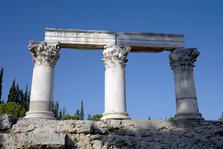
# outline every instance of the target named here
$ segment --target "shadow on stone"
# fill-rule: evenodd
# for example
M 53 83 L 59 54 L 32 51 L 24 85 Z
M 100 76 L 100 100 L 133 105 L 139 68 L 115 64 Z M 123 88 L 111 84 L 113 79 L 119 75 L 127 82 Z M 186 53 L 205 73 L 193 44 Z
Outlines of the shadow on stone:
M 155 149 L 201 149 L 219 149 L 223 148 L 223 121 L 194 121 L 190 120 L 184 121 L 180 120 L 172 121 L 154 121 L 148 120 L 144 121 L 124 120 L 87 121 L 73 120 L 64 121 L 33 119 L 21 119 L 7 132 L 0 132 L 0 143 L 3 149 L 9 147 L 20 148 L 44 148 L 42 147 L 51 148 L 59 148 L 74 149 L 78 148 L 97 149 L 111 149 L 115 148 L 128 149 L 146 149 L 150 148 Z

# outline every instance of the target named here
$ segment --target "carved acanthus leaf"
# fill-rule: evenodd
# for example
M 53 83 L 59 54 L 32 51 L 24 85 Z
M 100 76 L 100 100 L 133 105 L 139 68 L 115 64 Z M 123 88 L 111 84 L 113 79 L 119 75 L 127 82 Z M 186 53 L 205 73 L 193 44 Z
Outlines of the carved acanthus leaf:
M 60 50 L 59 43 L 53 43 L 49 44 L 46 42 L 32 42 L 31 40 L 28 47 L 32 55 L 33 60 L 36 66 L 37 65 L 48 65 L 54 67 L 56 62 L 59 58 L 59 52 Z
M 172 69 L 174 70 L 178 69 L 176 70 L 188 69 L 192 70 L 194 66 L 194 62 L 195 62 L 200 53 L 196 48 L 178 48 L 171 52 L 169 56 L 170 60 L 170 64 Z
M 130 47 L 126 47 L 122 48 L 118 46 L 114 45 L 106 45 L 104 48 L 102 61 L 103 61 L 107 69 L 108 68 L 113 68 L 118 66 L 118 65 L 122 67 L 120 68 L 125 68 L 125 66 L 128 60 L 127 59 L 128 52 L 130 52 Z

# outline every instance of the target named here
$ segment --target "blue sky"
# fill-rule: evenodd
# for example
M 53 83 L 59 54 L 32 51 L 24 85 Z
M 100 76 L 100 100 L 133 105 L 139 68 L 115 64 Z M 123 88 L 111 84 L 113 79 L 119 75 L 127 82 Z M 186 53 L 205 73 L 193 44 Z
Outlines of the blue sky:
M 27 47 L 29 40 L 44 41 L 44 28 L 104 30 L 119 32 L 141 32 L 164 33 L 171 33 L 184 34 L 185 38 L 185 47 L 191 48 L 196 47 L 201 53 L 197 60 L 194 73 L 196 85 L 199 108 L 205 119 L 218 119 L 223 111 L 223 96 L 222 92 L 223 84 L 223 48 L 223 1 L 219 0 L 212 1 L 192 0 L 171 0 L 167 1 L 161 0 L 148 0 L 130 1 L 124 0 L 120 1 L 116 0 L 110 1 L 101 0 L 87 1 L 75 1 L 69 0 L 65 1 L 53 0 L 44 1 L 44 0 L 35 1 L 25 0 L 21 1 L 3 0 L 0 3 L 0 41 L 1 45 L 0 50 L 0 67 L 4 67 L 3 97 L 6 101 L 8 92 L 14 77 L 19 85 L 24 89 L 26 84 L 31 85 L 33 64 L 32 59 Z M 153 119 L 164 119 L 173 116 L 176 110 L 175 103 L 175 99 L 173 73 L 170 68 L 168 56 L 169 52 L 161 53 L 130 53 L 128 58 L 129 60 L 126 67 L 126 81 L 127 109 L 132 119 L 147 119 L 149 115 Z M 61 107 L 65 106 L 69 113 L 73 114 L 80 105 L 81 100 L 84 100 L 85 115 L 89 114 L 103 113 L 104 109 L 104 66 L 101 60 L 102 56 L 102 51 L 85 51 L 66 49 L 61 49 L 61 54 L 56 66 L 55 79 L 55 89 L 54 98 L 59 101 Z

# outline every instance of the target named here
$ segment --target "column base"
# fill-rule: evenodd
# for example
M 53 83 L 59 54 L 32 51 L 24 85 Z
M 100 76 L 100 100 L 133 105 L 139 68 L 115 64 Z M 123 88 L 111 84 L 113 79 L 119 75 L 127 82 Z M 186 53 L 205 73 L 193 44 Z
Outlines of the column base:
M 103 113 L 103 118 L 102 116 L 101 120 L 110 120 L 108 119 L 115 120 L 126 120 L 131 119 L 127 116 L 129 116 L 129 114 L 125 112 L 116 112 L 112 113 Z
M 181 114 L 176 114 L 175 116 L 176 120 L 204 120 L 204 118 L 203 118 L 201 113 L 179 113 Z
M 27 115 L 23 118 L 28 118 L 43 119 L 51 119 L 55 120 L 54 113 L 49 111 L 29 111 L 25 114 Z

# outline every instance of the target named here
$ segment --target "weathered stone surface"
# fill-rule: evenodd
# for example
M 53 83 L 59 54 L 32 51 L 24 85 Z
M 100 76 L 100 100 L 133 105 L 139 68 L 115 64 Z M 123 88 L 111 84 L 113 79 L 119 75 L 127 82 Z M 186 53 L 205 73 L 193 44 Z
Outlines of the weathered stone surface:
M 136 148 L 145 149 L 149 148 L 162 149 L 160 148 L 169 149 L 180 149 L 178 148 L 198 149 L 223 148 L 223 122 L 219 121 L 147 121 L 119 120 L 110 120 L 94 122 L 95 121 L 76 121 L 72 120 L 64 121 L 33 119 L 20 119 L 7 133 L 3 132 L 0 132 L 0 148 L 63 148 L 97 149 L 114 149 L 125 148 L 123 149 Z
M 111 119 L 117 119 L 121 120 L 125 119 L 129 119 L 128 114 L 126 110 L 126 95 L 125 74 L 125 66 L 128 60 L 127 61 L 127 56 L 130 50 L 131 50 L 130 47 L 126 47 L 122 48 L 114 45 L 106 45 L 104 48 L 102 61 L 104 62 L 105 68 L 105 111 L 103 114 L 102 120 Z
M 29 111 L 26 114 L 26 118 L 37 118 L 54 119 L 53 108 L 53 103 L 54 81 L 54 66 L 55 66 L 60 54 L 59 51 L 60 51 L 59 42 L 53 43 L 39 42 L 35 42 L 31 41 L 28 47 L 32 55 L 33 60 L 34 64 L 32 83 L 31 91 L 32 91 L 30 99 Z
M 18 118 L 16 116 L 4 114 L 2 115 L 0 115 L 0 131 L 7 130 L 11 128 L 13 124 L 15 124 L 17 122 Z
M 65 146 L 66 133 L 59 133 L 55 132 L 54 127 L 57 125 L 57 121 L 49 120 L 37 119 L 23 119 L 21 120 L 20 120 L 14 125 L 13 126 L 10 132 L 11 133 L 4 134 L 6 133 L 0 133 L 0 137 L 1 143 L 0 141 L 0 146 L 4 148 L 35 148 L 39 149 L 40 148 L 64 148 Z
M 197 99 L 193 70 L 194 64 L 196 60 L 200 53 L 196 48 L 178 48 L 170 52 L 169 56 L 171 68 L 173 70 L 174 74 L 175 93 L 176 97 L 176 119 L 180 120 L 181 119 L 191 119 L 189 120 L 196 119 L 203 119 L 201 113 L 199 113 L 199 109 Z
M 175 34 L 160 34 L 154 33 L 120 32 L 115 32 L 95 30 L 86 30 L 64 29 L 58 29 L 48 28 L 46 29 L 45 30 L 45 41 L 48 42 L 60 42 L 60 47 L 62 48 L 66 48 L 89 49 L 102 49 L 106 45 L 112 45 L 116 44 L 117 46 L 124 47 L 128 46 L 132 48 L 131 52 L 160 52 L 166 50 L 172 50 L 176 48 L 180 48 L 184 47 L 184 37 L 183 35 Z

